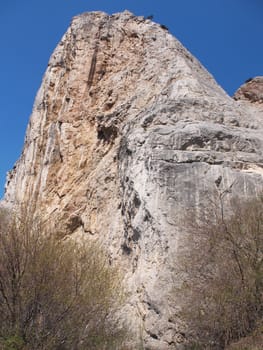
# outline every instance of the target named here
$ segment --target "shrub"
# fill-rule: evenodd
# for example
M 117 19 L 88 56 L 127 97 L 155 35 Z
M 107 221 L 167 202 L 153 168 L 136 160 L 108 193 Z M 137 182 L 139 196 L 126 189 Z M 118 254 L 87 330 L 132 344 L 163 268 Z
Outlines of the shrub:
M 8 338 L 7 338 L 2 342 L 1 347 L 2 349 L 7 350 L 19 350 L 24 348 L 25 344 L 22 338 L 18 336 L 12 336 Z
M 25 214 L 19 219 L 2 210 L 0 214 L 0 335 L 3 349 L 46 349 L 72 350 L 77 349 L 118 349 L 122 341 L 124 332 L 116 321 L 118 308 L 121 301 L 120 274 L 116 269 L 109 267 L 105 254 L 97 245 L 87 242 L 77 243 L 70 240 L 59 241 L 54 238 L 55 234 L 46 233 L 39 221 L 34 222 Z
M 259 326 L 263 315 L 263 198 L 244 201 L 233 200 L 227 207 L 221 196 L 209 209 L 202 211 L 193 224 L 187 223 L 188 232 L 187 249 L 181 252 L 180 263 L 180 270 L 184 278 L 181 288 L 177 289 L 182 304 L 181 316 L 191 331 L 187 336 L 204 349 L 224 349 L 227 344 L 249 334 Z

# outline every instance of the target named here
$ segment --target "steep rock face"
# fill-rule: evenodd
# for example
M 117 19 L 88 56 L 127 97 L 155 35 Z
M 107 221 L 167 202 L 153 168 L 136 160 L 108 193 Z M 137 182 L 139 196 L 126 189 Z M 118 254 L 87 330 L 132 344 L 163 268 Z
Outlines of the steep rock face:
M 78 236 L 83 235 L 102 242 L 107 248 L 111 263 L 120 263 L 125 271 L 125 286 L 131 292 L 125 312 L 134 330 L 142 337 L 146 350 L 179 348 L 184 339 L 179 319 L 176 315 L 177 306 L 170 299 L 170 293 L 174 283 L 173 273 L 178 249 L 184 242 L 184 232 L 183 221 L 188 209 L 203 206 L 213 191 L 222 192 L 231 188 L 232 194 L 242 196 L 256 195 L 263 189 L 263 147 L 262 124 L 263 112 L 261 108 L 244 101 L 234 101 L 218 86 L 211 76 L 191 54 L 166 30 L 159 25 L 141 17 L 136 17 L 127 11 L 110 16 L 102 12 L 86 13 L 75 18 L 51 57 L 40 89 L 37 95 L 27 132 L 23 153 L 7 180 L 5 202 L 10 205 L 28 205 L 35 213 L 64 224 L 66 233 Z

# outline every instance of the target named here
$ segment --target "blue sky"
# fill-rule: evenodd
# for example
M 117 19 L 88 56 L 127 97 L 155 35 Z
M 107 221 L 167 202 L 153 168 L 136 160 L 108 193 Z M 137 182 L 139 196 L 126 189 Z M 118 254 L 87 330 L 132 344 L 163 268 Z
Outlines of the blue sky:
M 166 25 L 169 29 L 201 62 L 213 75 L 220 85 L 231 95 L 248 78 L 258 75 L 263 75 L 263 0 L 110 0 L 0 0 L 0 31 L 1 35 L 0 74 L 0 116 L 1 120 L 0 137 L 0 198 L 3 194 L 6 172 L 13 167 L 22 150 L 26 126 L 28 122 L 35 96 L 48 62 L 49 57 L 70 23 L 72 17 L 86 11 L 101 10 L 110 13 L 118 12 L 127 9 L 138 15 L 153 15 L 156 22 Z

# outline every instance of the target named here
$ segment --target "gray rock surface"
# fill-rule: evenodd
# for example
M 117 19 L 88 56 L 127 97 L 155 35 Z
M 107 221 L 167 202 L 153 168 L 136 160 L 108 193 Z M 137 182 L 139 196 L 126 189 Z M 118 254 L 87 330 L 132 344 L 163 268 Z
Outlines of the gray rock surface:
M 253 104 L 236 96 L 237 101 L 230 98 L 217 84 L 212 77 L 204 68 L 169 32 L 153 22 L 126 12 L 110 16 L 102 12 L 86 13 L 75 18 L 51 57 L 41 86 L 36 98 L 33 111 L 27 131 L 23 153 L 8 177 L 6 186 L 5 203 L 16 206 L 27 204 L 36 214 L 64 224 L 65 232 L 75 237 L 85 237 L 102 242 L 107 249 L 112 264 L 121 264 L 125 272 L 125 285 L 130 294 L 124 313 L 137 336 L 143 338 L 144 348 L 150 350 L 181 349 L 184 338 L 176 311 L 180 306 L 171 301 L 170 293 L 173 286 L 177 252 L 184 239 L 184 228 L 183 221 L 188 209 L 197 208 L 205 204 L 209 195 L 215 191 L 224 191 L 231 188 L 232 195 L 245 196 L 257 195 L 263 188 L 263 137 L 262 130 L 263 110 L 258 103 Z

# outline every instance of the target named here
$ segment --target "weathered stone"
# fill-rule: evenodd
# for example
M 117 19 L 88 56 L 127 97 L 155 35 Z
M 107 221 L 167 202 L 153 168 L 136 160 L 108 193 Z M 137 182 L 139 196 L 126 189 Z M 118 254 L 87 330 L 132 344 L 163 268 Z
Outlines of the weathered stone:
M 176 311 L 178 307 L 170 298 L 178 249 L 184 242 L 184 231 L 183 220 L 188 210 L 205 204 L 210 194 L 231 189 L 233 195 L 244 196 L 258 195 L 263 188 L 263 142 L 262 125 L 263 111 L 259 104 L 233 100 L 219 87 L 211 76 L 191 54 L 170 34 L 156 23 L 126 12 L 110 16 L 102 12 L 87 13 L 74 18 L 70 27 L 51 57 L 44 79 L 35 101 L 33 112 L 27 131 L 24 150 L 14 169 L 9 175 L 6 187 L 5 202 L 11 205 L 27 204 L 35 213 L 64 224 L 65 232 L 74 236 L 86 236 L 102 242 L 107 249 L 111 263 L 121 264 L 125 272 L 125 286 L 131 293 L 124 313 L 128 318 L 132 328 L 143 340 L 145 349 L 181 349 L 184 338 Z
M 237 100 L 246 100 L 252 103 L 263 103 L 263 77 L 256 77 L 247 80 L 244 85 L 243 85 L 238 89 L 234 95 L 234 99 Z

